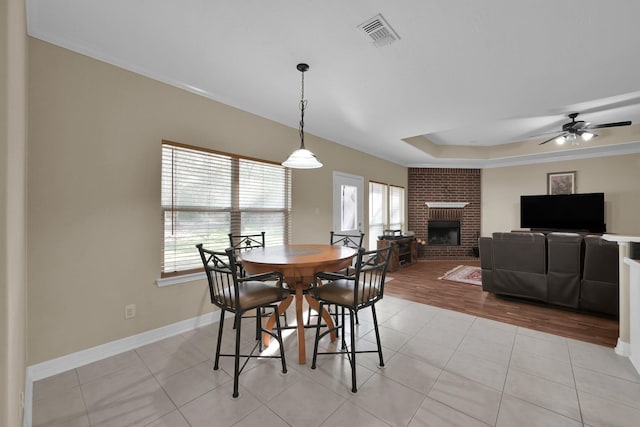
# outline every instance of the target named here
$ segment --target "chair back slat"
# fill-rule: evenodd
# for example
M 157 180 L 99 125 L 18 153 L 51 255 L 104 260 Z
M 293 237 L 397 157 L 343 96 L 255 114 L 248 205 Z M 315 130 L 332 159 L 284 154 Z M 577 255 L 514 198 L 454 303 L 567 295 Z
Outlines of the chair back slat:
M 346 234 L 336 233 L 333 231 L 330 232 L 330 245 L 341 245 L 353 248 L 358 249 L 362 246 L 365 234 L 366 233 L 361 232 L 358 234 Z
M 265 248 L 265 232 L 264 232 L 254 234 L 236 235 L 229 233 L 229 237 L 230 247 L 234 249 L 236 255 L 241 252 L 256 248 Z
M 358 286 L 354 286 L 354 306 L 362 307 L 370 305 L 381 299 L 384 293 L 384 284 L 391 251 L 393 244 L 387 247 L 375 250 L 367 251 L 360 249 L 357 258 L 356 263 L 355 282 Z
M 207 250 L 203 248 L 202 244 L 198 244 L 197 247 L 201 256 L 208 282 L 210 294 L 211 302 L 218 307 L 234 312 L 240 309 L 239 305 L 239 294 L 238 279 L 236 265 L 236 261 L 233 248 L 228 248 L 223 252 Z
M 265 247 L 265 232 L 253 234 L 235 235 L 231 233 L 228 234 L 229 238 L 230 246 L 233 250 L 236 260 L 236 265 L 240 278 L 246 275 L 240 259 L 242 253 L 252 249 Z

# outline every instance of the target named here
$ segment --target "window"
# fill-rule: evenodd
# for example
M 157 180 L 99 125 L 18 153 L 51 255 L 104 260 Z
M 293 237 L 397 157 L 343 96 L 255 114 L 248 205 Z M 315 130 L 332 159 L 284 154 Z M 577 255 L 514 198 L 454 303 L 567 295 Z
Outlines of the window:
M 404 230 L 405 219 L 404 210 L 405 201 L 404 198 L 404 188 L 390 185 L 388 188 L 389 194 L 389 229 L 397 229 Z
M 371 249 L 376 248 L 378 236 L 382 235 L 387 223 L 387 196 L 386 185 L 374 182 L 369 182 L 369 248 Z
M 162 150 L 162 199 L 163 235 L 161 276 L 165 277 L 202 271 L 201 259 L 195 245 L 201 243 L 216 250 L 223 250 L 229 246 L 228 233 L 247 234 L 266 232 L 266 246 L 288 243 L 289 239 L 291 172 L 281 165 L 224 153 L 163 141 Z
M 404 230 L 405 222 L 405 188 L 374 182 L 369 182 L 369 248 L 374 249 L 377 245 L 378 236 L 383 235 L 384 229 Z

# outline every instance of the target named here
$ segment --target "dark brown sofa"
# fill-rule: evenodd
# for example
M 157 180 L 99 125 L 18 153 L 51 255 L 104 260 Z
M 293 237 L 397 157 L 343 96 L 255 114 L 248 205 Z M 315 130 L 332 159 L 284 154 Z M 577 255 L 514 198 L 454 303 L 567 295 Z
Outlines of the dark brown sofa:
M 585 236 L 575 233 L 555 233 L 511 232 L 509 233 L 493 233 L 492 237 L 480 237 L 479 242 L 480 259 L 483 279 L 483 290 L 506 296 L 516 297 L 573 309 L 593 311 L 613 315 L 618 315 L 618 253 L 617 244 L 603 240 L 600 236 Z
M 617 243 L 608 241 L 596 236 L 585 236 L 584 241 L 585 245 L 584 268 L 582 284 L 580 295 L 580 307 L 586 310 L 602 312 L 618 316 L 619 312 L 619 252 Z

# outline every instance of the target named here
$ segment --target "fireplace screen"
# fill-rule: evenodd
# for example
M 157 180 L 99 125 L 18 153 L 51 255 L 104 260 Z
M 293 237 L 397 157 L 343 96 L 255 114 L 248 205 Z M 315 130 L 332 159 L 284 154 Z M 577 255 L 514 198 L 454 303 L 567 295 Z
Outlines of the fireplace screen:
M 460 221 L 452 221 L 430 220 L 428 223 L 428 236 L 427 243 L 428 245 L 451 246 L 460 246 Z

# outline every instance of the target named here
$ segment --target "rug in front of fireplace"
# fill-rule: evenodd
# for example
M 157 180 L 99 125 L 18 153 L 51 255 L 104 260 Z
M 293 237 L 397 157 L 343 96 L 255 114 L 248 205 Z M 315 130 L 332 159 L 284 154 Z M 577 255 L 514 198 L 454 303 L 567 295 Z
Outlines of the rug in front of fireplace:
M 438 278 L 441 280 L 447 280 L 451 281 L 471 284 L 476 285 L 482 285 L 481 272 L 481 267 L 463 265 L 459 265 L 447 272 L 442 276 Z

